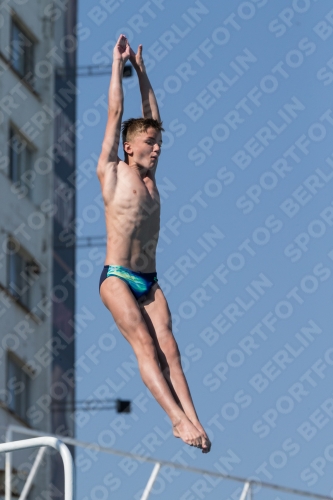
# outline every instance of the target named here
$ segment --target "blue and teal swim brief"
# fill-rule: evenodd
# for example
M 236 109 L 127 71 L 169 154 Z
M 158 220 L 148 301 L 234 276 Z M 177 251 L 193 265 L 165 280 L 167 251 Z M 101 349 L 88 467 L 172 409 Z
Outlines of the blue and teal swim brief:
M 105 265 L 100 278 L 99 289 L 104 280 L 111 276 L 115 276 L 126 282 L 136 299 L 140 298 L 148 293 L 153 285 L 158 282 L 157 276 L 157 272 L 147 273 L 136 272 L 130 269 L 126 268 L 122 266 L 114 265 Z

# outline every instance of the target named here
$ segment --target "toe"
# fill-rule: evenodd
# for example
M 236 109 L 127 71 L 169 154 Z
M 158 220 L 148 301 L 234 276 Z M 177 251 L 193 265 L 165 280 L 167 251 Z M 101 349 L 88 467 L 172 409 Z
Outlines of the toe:
M 208 453 L 210 451 L 211 445 L 211 444 L 208 438 L 205 438 L 203 441 L 203 451 L 204 453 Z

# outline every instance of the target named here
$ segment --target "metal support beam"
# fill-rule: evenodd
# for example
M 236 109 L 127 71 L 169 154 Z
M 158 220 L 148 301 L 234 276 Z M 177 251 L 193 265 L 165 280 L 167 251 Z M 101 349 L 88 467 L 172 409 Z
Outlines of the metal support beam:
M 156 463 L 153 469 L 148 481 L 142 496 L 141 499 L 142 500 L 147 500 L 157 476 L 161 466 L 160 462 Z
M 248 497 L 248 495 L 251 490 L 251 484 L 250 482 L 246 482 L 245 484 L 239 500 L 246 500 Z
M 6 453 L 5 458 L 5 500 L 11 500 L 11 496 L 12 470 L 12 453 Z M 12 432 L 10 428 L 11 427 L 9 427 L 6 434 L 6 439 L 7 441 L 11 441 Z
M 35 460 L 22 490 L 19 500 L 26 500 L 34 480 L 47 448 L 45 447 L 41 447 L 38 452 L 36 456 Z

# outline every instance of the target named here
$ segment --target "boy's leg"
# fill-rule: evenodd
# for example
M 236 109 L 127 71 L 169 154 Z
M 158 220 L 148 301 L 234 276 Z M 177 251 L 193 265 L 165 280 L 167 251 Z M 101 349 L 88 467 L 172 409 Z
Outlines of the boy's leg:
M 154 341 L 162 372 L 167 382 L 174 397 L 189 419 L 198 429 L 201 433 L 203 448 L 204 451 L 209 452 L 211 444 L 207 435 L 199 421 L 190 392 L 181 364 L 180 354 L 177 343 L 172 332 L 172 324 L 170 311 L 166 300 L 162 291 L 158 285 L 154 285 L 148 296 L 146 301 L 141 305 L 144 318 Z
M 109 277 L 102 284 L 100 290 L 101 297 L 103 302 L 110 311 L 120 331 L 126 339 L 131 345 L 137 358 L 140 372 L 143 381 L 157 401 L 166 412 L 174 426 L 178 424 L 179 432 L 179 437 L 186 443 L 194 446 L 201 447 L 201 434 L 189 420 L 181 409 L 177 404 L 161 371 L 154 342 L 151 336 L 138 304 L 126 283 L 116 277 Z

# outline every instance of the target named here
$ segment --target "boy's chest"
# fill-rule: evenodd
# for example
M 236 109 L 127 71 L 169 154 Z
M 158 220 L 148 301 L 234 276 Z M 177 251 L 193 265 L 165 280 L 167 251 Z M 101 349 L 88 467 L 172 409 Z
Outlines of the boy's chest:
M 118 187 L 118 195 L 117 197 L 119 202 L 123 201 L 127 205 L 134 207 L 141 208 L 150 212 L 154 212 L 160 209 L 160 196 L 155 182 L 148 178 L 144 180 L 130 176 L 131 177 L 120 180 Z

